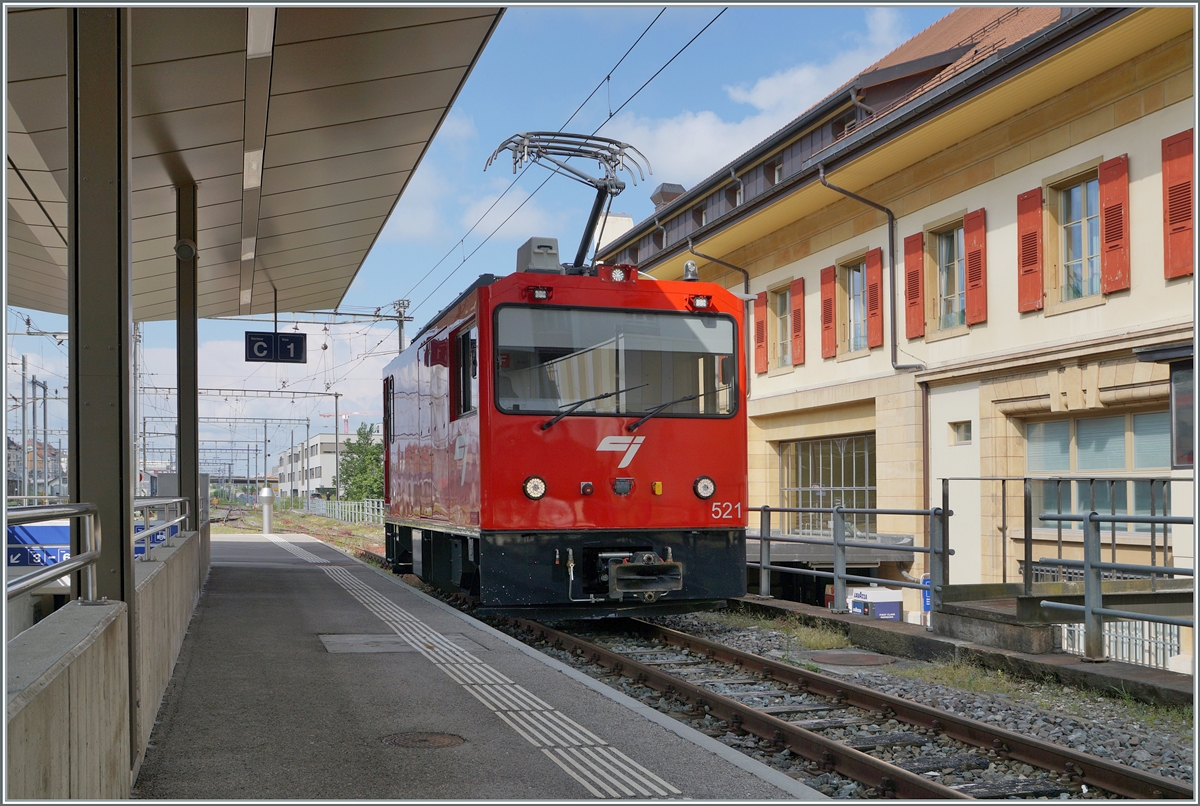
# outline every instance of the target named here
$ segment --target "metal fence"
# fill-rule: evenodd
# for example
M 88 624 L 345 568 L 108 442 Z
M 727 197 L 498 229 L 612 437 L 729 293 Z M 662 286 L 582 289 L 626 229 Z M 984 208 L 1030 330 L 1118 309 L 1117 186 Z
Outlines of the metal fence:
M 140 541 L 145 548 L 140 556 L 142 562 L 151 560 L 153 547 L 157 544 L 171 545 L 171 538 L 189 526 L 190 508 L 188 499 L 184 497 L 153 497 L 135 499 L 133 510 L 135 514 L 134 532 L 131 539 L 137 557 L 136 546 Z
M 308 499 L 283 499 L 287 501 L 302 501 L 302 506 L 292 507 L 314 514 L 336 519 L 343 522 L 384 524 L 386 509 L 383 499 L 367 499 L 360 501 L 347 501 L 327 500 L 320 498 L 310 498 Z
M 1192 619 L 1112 609 L 1103 607 L 1102 579 L 1105 571 L 1148 574 L 1152 579 L 1158 576 L 1195 576 L 1191 568 L 1160 565 L 1142 565 L 1102 561 L 1101 525 L 1114 522 L 1166 526 L 1173 524 L 1193 525 L 1193 518 L 1170 516 L 1106 515 L 1093 511 L 1082 515 L 1051 513 L 1041 513 L 1039 520 L 1057 522 L 1078 522 L 1082 524 L 1084 543 L 1084 559 L 1039 558 L 1041 565 L 1056 565 L 1072 569 L 1081 569 L 1084 583 L 1084 605 L 1080 605 L 1042 600 L 1040 604 L 1042 608 L 1082 613 L 1083 627 L 1083 655 L 1090 659 L 1099 660 L 1114 656 L 1107 653 L 1110 648 L 1133 657 L 1145 657 L 1147 646 L 1141 645 L 1135 653 L 1133 646 L 1133 636 L 1127 632 L 1123 639 L 1110 631 L 1106 637 L 1104 618 L 1153 623 L 1182 627 L 1194 627 Z M 1032 580 L 1033 564 L 1027 556 L 1026 579 Z M 1122 639 L 1126 641 L 1125 649 L 1120 648 Z M 1027 509 L 1032 503 L 1027 498 Z
M 949 570 L 948 557 L 954 553 L 943 538 L 951 512 L 942 508 L 924 510 L 861 508 L 772 507 L 768 505 L 759 509 L 759 534 L 760 546 L 758 563 L 747 561 L 747 568 L 759 568 L 759 595 L 768 596 L 771 589 L 771 572 L 811 576 L 834 580 L 834 612 L 845 612 L 846 582 L 860 582 L 929 591 L 931 609 L 940 611 L 943 586 L 948 584 Z M 874 518 L 879 515 L 905 515 L 929 518 L 929 546 L 890 544 L 887 550 L 929 554 L 930 584 L 860 576 L 847 573 L 846 548 L 880 548 L 880 541 L 849 539 L 847 516 L 863 516 Z M 834 571 L 830 572 L 815 569 L 773 565 L 771 561 L 771 546 L 775 543 L 797 543 L 832 547 Z M 772 516 L 781 512 L 788 521 L 793 513 L 832 515 L 830 538 L 775 534 L 772 529 Z
M 1110 659 L 1153 668 L 1166 669 L 1170 667 L 1170 659 L 1182 653 L 1181 630 L 1179 626 L 1151 622 L 1118 620 L 1105 623 L 1103 628 L 1105 656 Z M 1069 654 L 1084 655 L 1084 626 L 1080 624 L 1063 624 L 1062 629 L 1061 649 Z

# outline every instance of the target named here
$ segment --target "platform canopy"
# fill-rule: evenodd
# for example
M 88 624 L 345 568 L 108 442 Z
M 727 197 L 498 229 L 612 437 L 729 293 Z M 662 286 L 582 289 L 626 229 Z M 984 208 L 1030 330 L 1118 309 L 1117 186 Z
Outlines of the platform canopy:
M 501 8 L 134 7 L 131 16 L 131 82 L 129 136 L 131 158 L 134 319 L 172 319 L 175 314 L 175 186 L 198 185 L 199 316 L 206 317 L 271 312 L 276 292 L 281 312 L 338 306 L 498 22 Z M 7 11 L 7 260 L 9 304 L 39 310 L 67 313 L 67 9 L 42 8 Z

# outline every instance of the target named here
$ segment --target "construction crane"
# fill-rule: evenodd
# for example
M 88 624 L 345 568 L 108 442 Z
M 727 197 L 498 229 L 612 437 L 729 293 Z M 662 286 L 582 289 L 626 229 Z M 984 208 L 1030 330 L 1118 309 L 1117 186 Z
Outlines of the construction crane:
M 342 412 L 340 415 L 343 425 L 343 434 L 349 434 L 349 416 L 379 417 L 383 416 L 381 412 Z M 318 416 L 325 417 L 332 417 L 336 415 L 329 413 L 322 413 Z

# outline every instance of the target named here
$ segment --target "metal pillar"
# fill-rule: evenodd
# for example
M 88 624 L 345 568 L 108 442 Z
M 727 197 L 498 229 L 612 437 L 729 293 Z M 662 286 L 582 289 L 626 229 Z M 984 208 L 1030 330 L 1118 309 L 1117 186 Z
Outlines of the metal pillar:
M 197 186 L 193 183 L 176 187 L 176 341 L 178 417 L 178 495 L 187 498 L 191 517 L 190 529 L 198 531 L 200 507 L 199 492 L 198 330 L 198 292 L 196 239 L 197 235 Z
M 310 464 L 309 454 L 310 448 L 310 425 L 306 419 L 305 444 L 302 468 L 305 476 L 305 508 L 307 508 L 307 503 L 311 495 L 310 488 L 310 474 L 309 470 Z
M 335 488 L 335 499 L 340 501 L 341 480 L 340 469 L 340 436 L 337 430 L 339 419 L 339 409 L 340 393 L 335 393 L 334 435 L 335 451 L 335 466 L 334 470 Z
M 33 503 L 37 503 L 36 498 L 39 489 L 38 468 L 39 463 L 37 450 L 38 444 L 37 401 L 38 378 L 33 374 L 30 384 L 32 391 L 32 495 L 35 497 Z
M 268 448 L 267 421 L 264 420 L 263 425 L 264 429 L 263 450 L 262 487 L 268 487 Z
M 1032 481 L 1026 477 L 1023 482 L 1024 555 L 1023 582 L 1023 593 L 1027 596 L 1032 595 L 1033 577 L 1033 542 Z
M 20 464 L 21 472 L 19 490 L 21 496 L 28 496 L 28 477 L 29 473 L 28 462 L 28 439 L 27 416 L 28 403 L 27 398 L 27 357 L 23 354 L 21 358 L 22 375 L 21 400 L 21 457 Z
M 130 10 L 87 6 L 67 9 L 67 107 L 68 251 L 67 258 L 69 379 L 68 383 L 70 487 L 73 502 L 96 503 L 105 538 L 95 568 L 96 596 L 127 603 L 129 625 L 136 623 L 137 609 L 132 547 L 135 464 L 131 382 L 132 286 L 130 151 L 128 130 L 130 93 Z M 139 716 L 139 673 L 137 632 L 128 630 L 129 722 L 130 759 L 136 759 Z M 84 542 L 81 527 L 72 524 L 71 554 L 81 553 Z M 75 574 L 74 590 L 82 590 L 82 578 Z
M 42 381 L 42 451 L 43 494 L 48 496 L 50 479 L 48 448 L 48 439 L 49 435 L 48 422 L 48 386 L 46 382 Z
M 759 592 L 759 598 L 773 598 L 771 594 L 771 586 L 770 567 L 771 561 L 771 544 L 770 539 L 772 532 L 770 506 L 764 506 L 760 511 L 760 533 L 759 537 L 760 547 Z
M 945 563 L 947 541 L 945 532 L 947 521 L 946 510 L 940 509 L 935 509 L 930 512 L 929 522 L 930 598 L 931 622 L 933 613 L 941 612 L 943 588 L 949 573 Z
M 1102 570 L 1095 565 L 1102 561 L 1101 548 L 1100 523 L 1092 518 L 1097 514 L 1093 511 L 1087 515 L 1083 523 L 1084 553 L 1083 571 L 1084 575 L 1084 655 L 1088 660 L 1099 661 L 1105 659 L 1103 628 L 1103 616 L 1095 611 L 1102 608 Z
M 846 582 L 845 576 L 847 572 L 846 561 L 846 530 L 845 517 L 840 506 L 836 506 L 832 514 L 832 526 L 834 573 L 834 601 L 831 610 L 836 613 L 843 613 L 848 612 Z

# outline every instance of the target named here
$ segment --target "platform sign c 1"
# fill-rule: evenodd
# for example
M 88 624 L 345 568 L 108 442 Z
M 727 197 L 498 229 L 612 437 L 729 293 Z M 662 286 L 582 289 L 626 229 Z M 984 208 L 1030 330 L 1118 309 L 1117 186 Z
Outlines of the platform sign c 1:
M 921 583 L 923 586 L 922 593 L 923 611 L 928 613 L 931 609 L 931 599 L 930 578 L 928 574 L 924 574 L 921 579 Z
M 303 333 L 245 332 L 245 361 L 250 362 L 277 363 L 307 363 L 307 334 Z
M 293 333 L 278 333 L 277 353 L 277 362 L 288 363 L 307 363 L 307 333 L 295 332 Z

